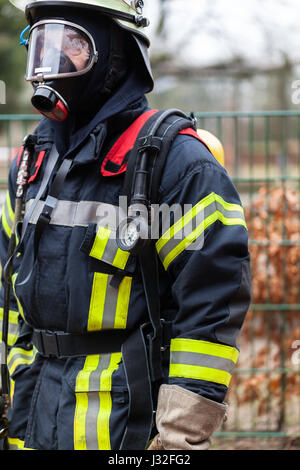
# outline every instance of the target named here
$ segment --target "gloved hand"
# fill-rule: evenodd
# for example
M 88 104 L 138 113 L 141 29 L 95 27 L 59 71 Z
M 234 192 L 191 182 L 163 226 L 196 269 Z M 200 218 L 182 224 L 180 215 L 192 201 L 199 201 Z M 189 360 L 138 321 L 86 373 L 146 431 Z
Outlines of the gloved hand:
M 156 424 L 159 434 L 153 440 L 148 450 L 207 450 L 210 446 L 210 437 L 219 427 L 222 423 L 225 417 L 227 409 L 227 405 L 218 403 L 203 397 L 195 393 L 176 385 L 162 385 L 159 390 L 158 403 L 156 417 Z

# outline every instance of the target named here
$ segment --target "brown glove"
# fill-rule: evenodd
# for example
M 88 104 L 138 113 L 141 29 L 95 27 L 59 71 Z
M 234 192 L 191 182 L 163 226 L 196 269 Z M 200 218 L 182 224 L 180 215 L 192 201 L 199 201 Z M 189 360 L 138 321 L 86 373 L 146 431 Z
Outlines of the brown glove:
M 203 397 L 195 393 L 176 385 L 161 385 L 159 393 L 156 417 L 156 426 L 160 434 L 154 438 L 148 450 L 207 450 L 210 446 L 210 437 L 219 427 L 222 423 L 225 417 L 227 409 L 227 405 L 218 403 Z

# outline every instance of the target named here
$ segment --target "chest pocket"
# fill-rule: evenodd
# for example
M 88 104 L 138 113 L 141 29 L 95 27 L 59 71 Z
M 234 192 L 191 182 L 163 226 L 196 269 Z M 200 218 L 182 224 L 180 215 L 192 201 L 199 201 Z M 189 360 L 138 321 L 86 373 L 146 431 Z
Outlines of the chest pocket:
M 89 256 L 89 270 L 93 272 L 93 283 L 89 309 L 89 314 L 87 328 L 88 331 L 94 331 L 114 328 L 119 329 L 123 329 L 127 328 L 128 314 L 134 273 L 136 263 L 135 256 L 120 249 L 117 244 L 116 237 L 116 229 L 111 227 L 93 224 L 89 224 L 81 250 Z

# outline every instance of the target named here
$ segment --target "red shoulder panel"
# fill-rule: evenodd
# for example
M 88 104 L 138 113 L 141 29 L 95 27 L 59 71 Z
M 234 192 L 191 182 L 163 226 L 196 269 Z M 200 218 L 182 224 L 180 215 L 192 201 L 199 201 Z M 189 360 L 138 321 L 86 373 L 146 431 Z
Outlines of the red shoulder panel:
M 28 183 L 28 184 L 32 183 L 35 179 L 38 173 L 43 161 L 46 151 L 41 151 L 39 154 L 37 159 L 35 163 L 35 173 L 29 178 Z
M 133 148 L 138 135 L 140 131 L 149 118 L 157 112 L 157 110 L 149 110 L 140 116 L 131 125 L 119 138 L 113 146 L 105 158 L 102 164 L 101 168 L 101 172 L 103 176 L 116 176 L 126 171 L 127 163 L 123 163 L 125 157 L 128 152 Z M 120 168 L 115 172 L 110 171 L 107 167 L 109 162 L 118 166 Z
M 198 134 L 195 130 L 191 128 L 187 128 L 179 132 L 179 134 L 187 135 L 191 136 L 195 138 L 204 144 L 209 151 L 210 151 L 209 147 L 208 146 L 205 142 Z
M 101 174 L 106 177 L 118 175 L 125 172 L 127 167 L 127 162 L 124 161 L 126 155 L 133 147 L 140 131 L 149 118 L 157 112 L 157 110 L 150 110 L 141 115 L 137 120 L 133 122 L 129 128 L 122 134 L 113 146 L 103 161 L 101 168 Z M 178 134 L 189 135 L 200 141 L 209 149 L 207 145 L 199 136 L 195 130 L 190 127 L 179 132 Z M 114 167 L 112 171 L 112 166 Z

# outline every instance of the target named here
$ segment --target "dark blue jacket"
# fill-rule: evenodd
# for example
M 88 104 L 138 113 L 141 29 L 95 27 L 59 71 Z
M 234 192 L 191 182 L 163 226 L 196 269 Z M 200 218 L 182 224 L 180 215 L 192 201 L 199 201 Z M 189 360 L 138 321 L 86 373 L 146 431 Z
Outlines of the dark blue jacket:
M 11 302 L 11 326 L 9 363 L 14 399 L 11 413 L 10 446 L 44 449 L 78 449 L 83 448 L 118 449 L 126 424 L 128 408 L 128 395 L 121 353 L 65 359 L 46 359 L 30 346 L 30 328 L 77 333 L 116 329 L 135 329 L 149 320 L 141 276 L 135 257 L 119 250 L 115 241 L 116 217 L 125 171 L 116 176 L 104 176 L 103 161 L 127 128 L 148 108 L 145 98 L 119 101 L 117 97 L 106 112 L 104 107 L 91 123 L 72 137 L 67 151 L 63 151 L 63 141 L 59 141 L 51 123 L 43 118 L 36 131 L 35 163 L 31 170 L 31 181 L 26 196 L 26 208 L 34 200 L 39 188 L 53 141 L 61 152 L 61 159 L 73 154 L 73 163 L 59 195 L 59 204 L 41 238 L 36 262 L 32 265 L 36 219 L 31 220 L 14 265 L 14 296 Z M 250 299 L 249 259 L 247 229 L 239 196 L 226 171 L 200 141 L 188 135 L 178 135 L 171 148 L 162 178 L 157 203 L 177 207 L 176 216 L 163 220 L 156 246 L 159 258 L 161 316 L 173 321 L 172 337 L 165 372 L 165 382 L 179 385 L 218 402 L 224 400 L 238 355 L 236 340 L 248 308 Z M 15 158 L 9 176 L 9 189 L 3 211 L 0 238 L 0 256 L 4 264 L 12 222 L 15 201 L 17 162 Z M 111 281 L 116 271 L 124 273 L 118 286 L 112 285 Z M 103 227 L 99 221 L 99 211 L 106 216 Z M 22 283 L 32 269 L 29 281 Z M 20 331 L 15 332 L 18 318 Z

